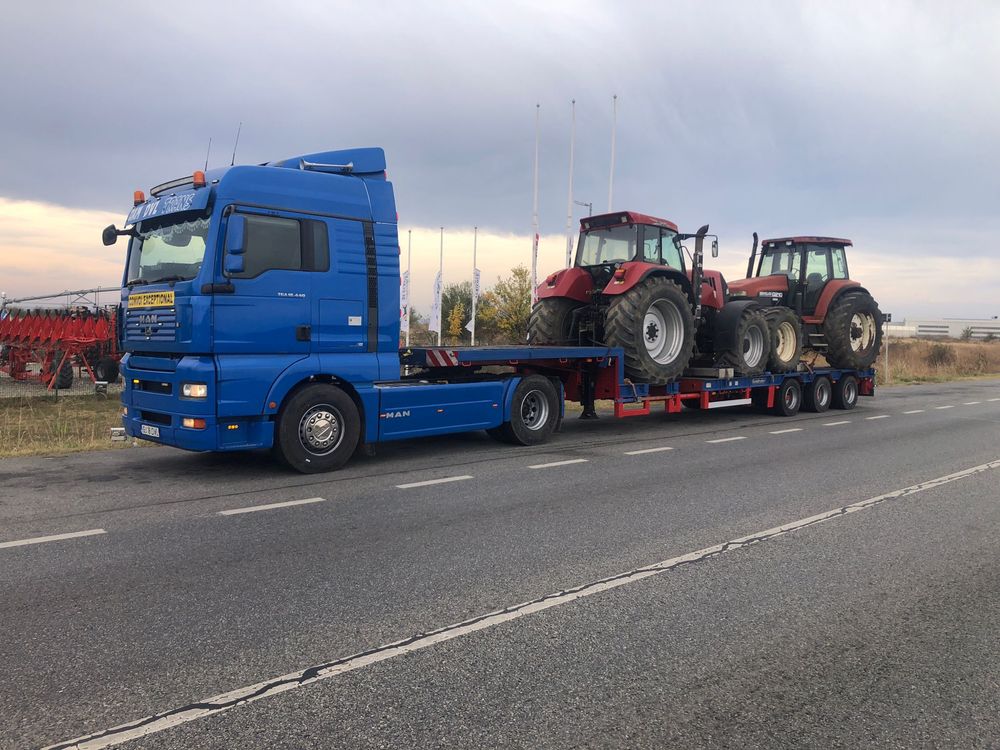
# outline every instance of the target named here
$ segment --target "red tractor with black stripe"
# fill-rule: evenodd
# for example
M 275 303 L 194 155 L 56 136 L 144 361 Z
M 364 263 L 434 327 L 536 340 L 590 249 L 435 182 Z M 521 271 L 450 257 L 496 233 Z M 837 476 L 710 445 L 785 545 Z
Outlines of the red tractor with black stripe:
M 662 384 L 675 380 L 692 364 L 732 368 L 740 374 L 759 374 L 769 365 L 772 335 L 760 301 L 752 300 L 730 301 L 726 282 L 720 272 L 702 269 L 703 246 L 708 230 L 707 224 L 694 234 L 680 234 L 675 223 L 629 210 L 582 219 L 575 266 L 550 274 L 537 288 L 537 300 L 529 320 L 529 343 L 541 345 L 588 344 L 623 348 L 626 376 L 636 382 Z M 688 267 L 683 241 L 695 240 Z M 717 257 L 718 243 L 713 236 L 712 255 Z
M 737 299 L 755 300 L 764 305 L 767 315 L 780 317 L 787 330 L 800 325 L 804 349 L 822 354 L 832 367 L 864 369 L 873 365 L 881 347 L 883 316 L 870 292 L 858 282 L 850 279 L 845 249 L 853 244 L 850 240 L 830 237 L 798 236 L 763 240 L 758 258 L 758 238 L 756 232 L 745 278 L 730 284 L 730 295 Z

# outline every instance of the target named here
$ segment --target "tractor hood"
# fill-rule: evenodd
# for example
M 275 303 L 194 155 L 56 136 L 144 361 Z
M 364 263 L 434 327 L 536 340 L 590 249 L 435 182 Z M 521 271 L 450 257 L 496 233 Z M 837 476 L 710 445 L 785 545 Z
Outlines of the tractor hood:
M 788 278 L 780 274 L 756 277 L 731 281 L 728 285 L 729 295 L 733 297 L 757 297 L 763 292 L 788 292 Z

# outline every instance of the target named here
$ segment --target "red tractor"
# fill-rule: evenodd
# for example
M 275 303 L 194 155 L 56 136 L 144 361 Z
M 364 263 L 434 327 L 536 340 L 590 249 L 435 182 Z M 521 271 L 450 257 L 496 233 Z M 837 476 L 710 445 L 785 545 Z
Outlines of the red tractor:
M 758 240 L 756 233 L 745 279 L 733 282 L 729 289 L 731 298 L 756 300 L 767 306 L 766 314 L 781 319 L 782 328 L 790 338 L 801 324 L 803 348 L 823 354 L 832 367 L 863 369 L 873 365 L 881 346 L 883 317 L 873 296 L 856 281 L 850 280 L 845 249 L 853 244 L 850 240 L 827 237 L 798 236 L 765 240 L 757 258 Z
M 529 343 L 542 345 L 582 343 L 620 347 L 625 351 L 625 376 L 641 383 L 664 384 L 676 379 L 692 364 L 732 368 L 741 374 L 758 374 L 766 368 L 772 353 L 770 328 L 761 304 L 756 300 L 730 301 L 726 283 L 720 272 L 702 270 L 703 247 L 708 225 L 693 234 L 680 234 L 675 223 L 634 212 L 625 211 L 582 219 L 575 266 L 550 274 L 537 288 L 538 299 L 529 318 Z M 686 265 L 684 240 L 695 239 L 690 270 Z M 716 258 L 719 243 L 713 238 L 712 253 Z

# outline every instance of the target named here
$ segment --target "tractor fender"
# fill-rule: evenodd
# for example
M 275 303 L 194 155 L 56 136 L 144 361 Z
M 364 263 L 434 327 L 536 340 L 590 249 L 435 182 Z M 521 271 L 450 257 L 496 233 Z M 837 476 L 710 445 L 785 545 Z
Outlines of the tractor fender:
M 658 276 L 670 279 L 679 285 L 684 290 L 693 306 L 694 302 L 691 281 L 684 273 L 671 267 L 647 263 L 625 263 L 621 268 L 626 272 L 623 280 L 612 279 L 601 292 L 606 296 L 619 296 L 629 291 L 651 277 Z
M 717 352 L 737 347 L 739 343 L 736 339 L 738 324 L 745 310 L 749 308 L 758 308 L 762 306 L 755 300 L 737 300 L 727 303 L 715 317 L 713 336 L 714 347 Z
M 554 272 L 538 285 L 536 292 L 538 299 L 554 297 L 572 299 L 584 303 L 590 303 L 593 289 L 593 279 L 585 269 L 578 267 L 573 267 Z
M 803 316 L 803 321 L 807 323 L 822 324 L 830 307 L 834 302 L 845 294 L 851 292 L 862 292 L 870 294 L 859 282 L 847 279 L 835 279 L 828 282 L 821 293 L 814 313 L 810 316 Z

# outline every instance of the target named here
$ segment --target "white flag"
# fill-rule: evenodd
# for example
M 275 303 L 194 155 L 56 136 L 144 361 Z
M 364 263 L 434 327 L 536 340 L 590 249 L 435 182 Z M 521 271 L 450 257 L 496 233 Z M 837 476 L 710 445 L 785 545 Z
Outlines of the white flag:
M 537 292 L 537 264 L 539 241 L 539 234 L 536 232 L 533 239 L 531 275 L 531 302 L 533 307 L 538 302 Z
M 442 307 L 442 273 L 439 271 L 435 278 L 434 287 L 434 299 L 432 304 L 430 320 L 428 328 L 431 332 L 440 333 L 442 329 L 441 321 Z
M 409 314 L 408 316 L 409 303 L 410 273 L 408 270 L 403 273 L 400 288 L 400 327 L 402 332 L 407 332 L 409 329 Z
M 477 301 L 481 296 L 481 288 L 480 284 L 481 274 L 480 270 L 476 268 L 473 275 L 473 288 L 472 292 L 474 296 Z

